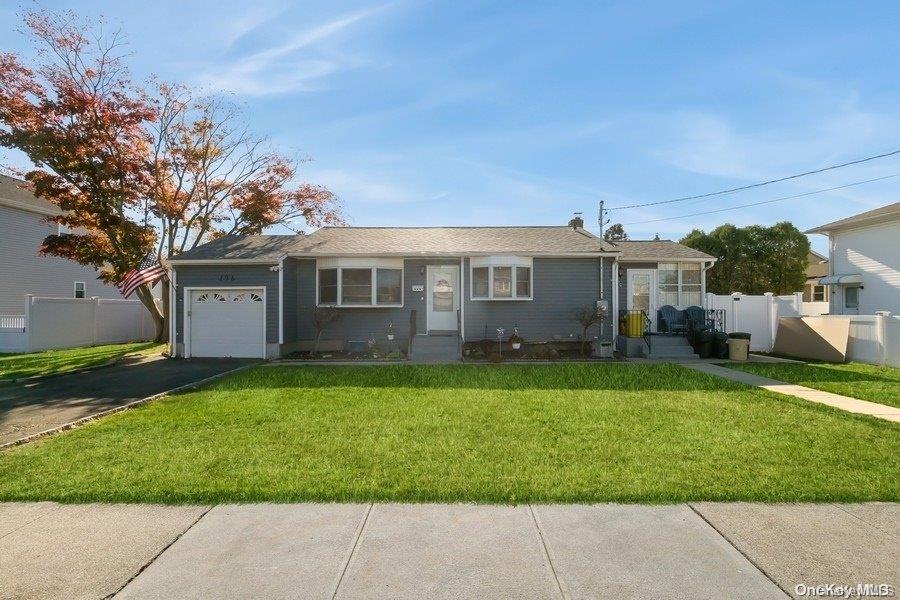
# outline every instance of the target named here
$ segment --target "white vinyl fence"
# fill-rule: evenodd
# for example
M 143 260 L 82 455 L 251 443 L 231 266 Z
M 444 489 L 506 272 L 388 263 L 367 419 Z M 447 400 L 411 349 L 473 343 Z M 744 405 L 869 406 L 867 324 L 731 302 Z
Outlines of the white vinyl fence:
M 750 350 L 769 352 L 773 347 L 779 317 L 800 316 L 803 312 L 802 292 L 787 296 L 775 296 L 769 292 L 763 295 L 747 295 L 736 293 L 729 295 L 717 295 L 709 293 L 706 296 L 706 309 L 725 309 L 725 327 L 727 332 L 746 332 L 751 334 Z
M 25 315 L 0 315 L 0 352 L 20 352 L 147 340 L 155 337 L 155 326 L 149 313 L 139 301 L 95 298 L 85 299 L 37 297 L 28 295 L 25 301 Z
M 751 333 L 751 351 L 770 352 L 774 345 L 779 318 L 813 316 L 826 319 L 850 319 L 850 325 L 847 360 L 876 364 L 900 365 L 900 317 L 881 312 L 875 315 L 827 315 L 817 312 L 821 307 L 816 305 L 824 304 L 827 312 L 827 303 L 804 303 L 801 293 L 785 296 L 775 296 L 770 293 L 759 296 L 753 296 L 736 293 L 729 295 L 706 294 L 706 307 L 710 309 L 725 309 L 725 330 L 729 332 L 741 331 Z

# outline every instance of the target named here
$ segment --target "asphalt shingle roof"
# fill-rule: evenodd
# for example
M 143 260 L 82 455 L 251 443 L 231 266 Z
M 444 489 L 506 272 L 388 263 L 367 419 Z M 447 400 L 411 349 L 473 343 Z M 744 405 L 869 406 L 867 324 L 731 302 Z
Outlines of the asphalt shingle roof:
M 276 259 L 287 253 L 322 255 L 379 255 L 416 256 L 494 254 L 502 253 L 540 255 L 557 254 L 593 254 L 610 251 L 610 244 L 583 230 L 565 226 L 547 226 L 543 227 L 422 227 L 400 228 L 350 227 L 326 227 L 308 235 L 284 236 L 226 236 L 178 256 L 175 260 L 248 259 Z
M 851 227 L 861 226 L 873 223 L 890 221 L 900 219 L 900 202 L 896 202 L 882 207 L 861 213 L 807 230 L 803 233 L 825 233 Z
M 662 259 L 706 259 L 711 260 L 715 258 L 702 252 L 670 240 L 654 240 L 644 241 L 629 240 L 612 242 L 613 249 L 621 251 L 619 260 L 643 260 L 654 261 Z

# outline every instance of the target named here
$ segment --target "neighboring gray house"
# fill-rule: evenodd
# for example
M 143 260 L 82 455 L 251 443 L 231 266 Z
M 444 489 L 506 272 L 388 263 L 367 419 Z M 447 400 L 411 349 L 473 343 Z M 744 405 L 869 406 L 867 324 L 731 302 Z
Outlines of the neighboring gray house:
M 411 335 L 459 335 L 465 340 L 496 339 L 496 328 L 504 328 L 508 336 L 515 326 L 528 341 L 575 340 L 582 332 L 572 315 L 580 306 L 604 304 L 610 315 L 603 325 L 602 339 L 611 341 L 616 333 L 618 309 L 643 309 L 654 317 L 661 301 L 680 307 L 703 304 L 705 272 L 714 258 L 671 241 L 607 242 L 586 231 L 577 216 L 567 226 L 519 227 L 327 227 L 305 236 L 226 236 L 171 259 L 173 315 L 170 333 L 178 356 L 219 356 L 278 357 L 309 346 L 314 336 L 312 314 L 316 307 L 336 307 L 342 317 L 325 331 L 323 340 L 353 340 L 384 339 L 390 325 L 398 341 Z M 416 329 L 412 333 L 409 315 L 416 312 Z
M 24 315 L 25 294 L 55 297 L 83 297 L 120 298 L 117 288 L 100 282 L 94 269 L 80 265 L 73 261 L 39 254 L 40 247 L 47 235 L 59 232 L 59 225 L 46 222 L 46 217 L 61 214 L 58 207 L 28 191 L 26 182 L 0 174 L 0 282 L 0 315 Z

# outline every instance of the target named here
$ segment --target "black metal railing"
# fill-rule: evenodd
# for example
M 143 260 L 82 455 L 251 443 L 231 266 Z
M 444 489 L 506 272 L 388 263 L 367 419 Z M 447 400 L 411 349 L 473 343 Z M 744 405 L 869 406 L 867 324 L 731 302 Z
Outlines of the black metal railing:
M 651 334 L 652 324 L 652 320 L 646 311 L 641 309 L 623 309 L 619 311 L 619 332 L 627 337 L 642 337 L 647 346 L 648 354 L 652 352 L 652 338 Z
M 706 326 L 712 331 L 726 333 L 726 309 L 706 309 Z

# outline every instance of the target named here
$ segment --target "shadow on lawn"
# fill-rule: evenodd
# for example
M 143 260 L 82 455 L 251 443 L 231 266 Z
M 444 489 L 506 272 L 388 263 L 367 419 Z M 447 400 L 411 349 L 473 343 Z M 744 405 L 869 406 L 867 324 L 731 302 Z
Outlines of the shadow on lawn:
M 481 389 L 512 390 L 607 390 L 718 391 L 743 390 L 745 386 L 716 377 L 688 370 L 674 365 L 556 364 L 552 365 L 409 365 L 345 366 L 310 365 L 299 367 L 265 367 L 252 370 L 213 384 L 211 390 L 260 390 L 280 388 L 337 388 L 341 387 L 374 388 Z
M 786 364 L 770 365 L 766 364 L 746 365 L 726 365 L 732 368 L 776 379 L 780 376 L 795 381 L 824 382 L 837 383 L 855 383 L 872 382 L 894 384 L 900 386 L 900 370 L 897 370 L 898 375 L 894 377 L 873 372 L 866 372 L 848 369 L 829 367 L 827 363 L 809 363 L 800 365 Z

